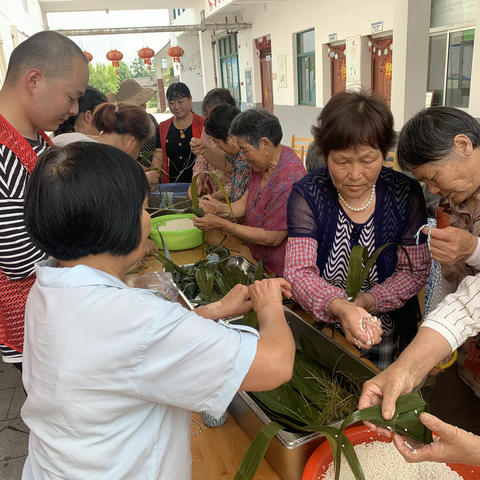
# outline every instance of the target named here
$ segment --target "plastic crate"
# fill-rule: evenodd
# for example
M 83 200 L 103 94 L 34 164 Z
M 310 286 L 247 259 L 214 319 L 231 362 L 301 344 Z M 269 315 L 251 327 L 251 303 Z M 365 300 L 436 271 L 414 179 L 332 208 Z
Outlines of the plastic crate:
M 159 184 L 155 190 L 152 194 L 157 195 L 164 194 L 162 193 L 167 192 L 174 195 L 174 196 L 178 196 L 187 197 L 187 193 L 191 183 L 167 183 L 165 184 Z

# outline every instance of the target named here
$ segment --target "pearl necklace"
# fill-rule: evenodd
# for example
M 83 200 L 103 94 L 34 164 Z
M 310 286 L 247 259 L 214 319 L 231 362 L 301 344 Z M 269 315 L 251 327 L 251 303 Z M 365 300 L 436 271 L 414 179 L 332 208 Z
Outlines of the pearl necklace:
M 344 198 L 340 192 L 338 192 L 338 196 L 341 202 L 349 209 L 353 211 L 358 212 L 362 211 L 368 208 L 372 202 L 374 198 L 375 194 L 375 185 L 373 185 L 370 197 L 366 204 L 363 207 L 359 208 L 355 208 L 349 205 Z

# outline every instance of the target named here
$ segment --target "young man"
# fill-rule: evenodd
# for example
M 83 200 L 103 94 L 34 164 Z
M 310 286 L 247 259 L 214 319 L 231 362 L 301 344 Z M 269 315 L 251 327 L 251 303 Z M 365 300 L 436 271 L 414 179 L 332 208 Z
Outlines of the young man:
M 45 31 L 36 34 L 20 44 L 12 53 L 3 87 L 0 93 L 0 351 L 3 361 L 14 364 L 21 372 L 23 346 L 25 301 L 35 280 L 34 263 L 46 258 L 45 254 L 33 244 L 25 229 L 23 217 L 23 203 L 26 184 L 40 154 L 52 144 L 43 131 L 53 131 L 70 116 L 78 113 L 78 98 L 83 95 L 89 79 L 88 62 L 82 51 L 73 41 L 58 33 Z

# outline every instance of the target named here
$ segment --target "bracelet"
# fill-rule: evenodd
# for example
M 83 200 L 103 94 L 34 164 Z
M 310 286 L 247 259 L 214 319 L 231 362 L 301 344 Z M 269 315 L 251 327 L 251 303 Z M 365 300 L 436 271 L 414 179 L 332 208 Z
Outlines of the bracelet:
M 206 305 L 206 307 L 209 311 L 213 311 L 217 309 L 222 306 L 222 302 L 221 300 L 214 303 Z
M 236 224 L 234 223 L 232 223 L 232 235 L 235 235 L 235 230 Z

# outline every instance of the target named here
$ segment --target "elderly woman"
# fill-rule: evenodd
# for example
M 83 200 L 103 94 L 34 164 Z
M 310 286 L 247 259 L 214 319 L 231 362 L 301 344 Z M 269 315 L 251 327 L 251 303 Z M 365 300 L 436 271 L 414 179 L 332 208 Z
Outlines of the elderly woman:
M 247 163 L 243 157 L 241 148 L 231 136 L 229 132 L 231 124 L 236 117 L 241 114 L 240 110 L 234 106 L 225 104 L 221 104 L 213 108 L 209 114 L 205 122 L 205 130 L 220 150 L 220 151 L 209 146 L 202 140 L 198 139 L 192 139 L 191 144 L 192 152 L 205 158 L 214 168 L 224 172 L 231 172 L 230 201 L 235 202 L 242 198 L 248 186 L 251 172 L 251 166 Z
M 193 171 L 193 176 L 200 174 L 197 178 L 197 191 L 200 196 L 205 190 L 218 199 L 224 198 L 216 182 L 211 179 L 208 175 L 202 174 L 203 172 L 216 170 L 215 166 L 211 165 L 203 156 L 197 154 Z M 223 88 L 216 88 L 209 91 L 204 98 L 202 105 L 202 113 L 206 121 L 212 109 L 218 105 L 225 104 L 235 107 L 237 107 L 236 101 L 227 89 Z M 220 173 L 219 178 L 227 193 L 230 195 L 231 181 L 231 172 L 216 172 Z M 214 141 L 210 135 L 205 132 L 205 125 L 200 139 L 205 143 L 205 145 L 220 152 L 221 150 Z M 189 187 L 188 195 L 191 199 L 191 187 Z
M 174 117 L 160 123 L 159 128 L 162 154 L 163 174 L 163 183 L 168 183 L 183 182 L 190 183 L 193 175 L 193 167 L 195 162 L 195 158 L 191 151 L 190 142 L 192 138 L 200 138 L 203 130 L 204 118 L 192 112 L 192 97 L 188 86 L 181 82 L 171 84 L 166 92 L 166 96 L 169 108 Z
M 52 149 L 40 159 L 32 174 L 25 200 L 25 222 L 30 237 L 52 258 L 35 266 L 37 279 L 27 302 L 25 337 L 24 384 L 28 397 L 22 409 L 22 418 L 30 429 L 29 452 L 23 471 L 23 480 L 51 478 L 191 480 L 190 423 L 192 410 L 206 411 L 219 418 L 238 390 L 269 390 L 290 380 L 296 347 L 282 309 L 282 291 L 289 296 L 289 285 L 282 278 L 257 282 L 250 288 L 238 285 L 219 302 L 192 311 L 158 297 L 155 292 L 127 287 L 124 282 L 126 274 L 142 256 L 150 230 L 150 218 L 146 210 L 149 187 L 142 167 L 132 158 L 111 146 L 78 141 L 64 148 Z M 258 315 L 259 331 L 212 321 L 246 312 L 253 306 Z
M 306 170 L 297 155 L 288 147 L 281 145 L 282 131 L 278 118 L 266 110 L 258 108 L 252 108 L 235 117 L 230 128 L 230 134 L 235 143 L 240 147 L 243 157 L 252 168 L 248 189 L 240 200 L 232 204 L 232 209 L 236 219 L 245 216 L 245 225 L 234 223 L 227 219 L 231 214 L 227 205 L 215 200 L 203 200 L 200 205 L 207 214 L 202 218 L 195 217 L 195 225 L 204 231 L 219 230 L 233 234 L 247 243 L 254 258 L 258 261 L 262 261 L 267 272 L 283 276 L 285 253 L 287 238 L 287 225 L 286 206 L 293 184 L 306 174 Z
M 285 278 L 291 282 L 295 300 L 320 322 L 332 323 L 343 332 L 349 342 L 361 348 L 363 357 L 369 358 L 379 369 L 385 369 L 393 360 L 399 331 L 408 340 L 414 337 L 420 312 L 416 296 L 426 283 L 430 269 L 430 257 L 424 235 L 416 246 L 415 234 L 426 222 L 425 202 L 420 185 L 415 180 L 381 165 L 395 140 L 392 113 L 381 98 L 360 92 L 341 92 L 334 96 L 323 109 L 313 130 L 318 154 L 326 158 L 327 166 L 310 173 L 294 186 L 288 202 L 288 231 L 289 239 L 285 264 Z M 351 302 L 346 293 L 347 275 L 350 254 L 354 245 L 366 246 L 370 255 L 385 243 L 393 243 L 383 250 L 355 301 Z M 369 340 L 362 330 L 360 320 L 367 310 L 381 320 L 383 332 L 380 343 L 380 330 L 372 329 L 373 338 Z M 406 255 L 400 245 L 407 250 L 414 266 L 411 272 Z
M 465 277 L 480 274 L 480 171 L 480 126 L 476 120 L 464 111 L 449 107 L 433 107 L 420 112 L 405 125 L 400 135 L 398 151 L 399 163 L 402 168 L 412 172 L 415 177 L 426 184 L 432 194 L 440 194 L 442 198 L 437 211 L 437 227 L 431 230 L 431 251 L 433 258 L 442 265 L 442 274 L 455 290 Z M 479 358 L 480 344 L 479 337 L 476 336 L 463 344 L 458 353 L 457 370 L 461 378 L 474 389 L 476 395 L 480 397 L 480 362 Z

